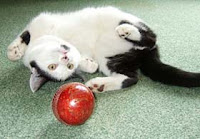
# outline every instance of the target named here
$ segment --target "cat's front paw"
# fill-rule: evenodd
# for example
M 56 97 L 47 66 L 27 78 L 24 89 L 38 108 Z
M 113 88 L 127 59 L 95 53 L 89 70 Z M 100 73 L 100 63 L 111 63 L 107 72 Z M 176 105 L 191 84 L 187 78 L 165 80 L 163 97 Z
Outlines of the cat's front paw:
M 105 82 L 102 82 L 104 81 L 100 79 L 102 78 L 98 77 L 93 79 L 92 79 L 88 81 L 85 85 L 94 93 L 101 93 L 105 91 L 106 87 Z
M 140 33 L 136 27 L 132 25 L 128 24 L 123 24 L 121 25 L 120 25 L 115 29 L 117 33 L 120 37 L 124 39 L 127 38 L 131 39 L 132 40 L 140 40 L 141 36 Z
M 88 58 L 83 58 L 80 63 L 79 66 L 79 68 L 83 71 L 88 73 L 92 73 L 96 72 L 98 68 L 98 64 L 92 59 Z
M 24 54 L 26 47 L 26 45 L 25 44 L 21 42 L 21 38 L 17 38 L 19 39 L 16 39 L 13 43 L 8 46 L 7 51 L 7 56 L 9 60 L 14 61 L 21 59 Z

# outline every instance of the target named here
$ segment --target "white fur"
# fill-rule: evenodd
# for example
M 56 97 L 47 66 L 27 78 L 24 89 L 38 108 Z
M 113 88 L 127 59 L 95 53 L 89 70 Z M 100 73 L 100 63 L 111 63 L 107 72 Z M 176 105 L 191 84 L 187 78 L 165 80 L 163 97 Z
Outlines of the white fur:
M 112 56 L 129 51 L 134 45 L 121 38 L 118 36 L 128 32 L 128 35 L 124 37 L 130 37 L 135 40 L 139 40 L 141 37 L 139 31 L 135 28 L 129 25 L 123 25 L 119 26 L 119 22 L 122 20 L 127 20 L 134 24 L 139 26 L 138 22 L 142 22 L 140 19 L 130 14 L 121 11 L 115 8 L 111 7 L 102 7 L 100 8 L 86 8 L 82 10 L 76 12 L 60 14 L 45 13 L 41 13 L 39 16 L 35 17 L 25 29 L 29 31 L 31 35 L 30 43 L 25 53 L 24 59 L 24 63 L 27 67 L 31 68 L 29 64 L 31 60 L 36 60 L 41 68 L 57 79 L 64 80 L 70 76 L 75 69 L 73 71 L 69 71 L 65 66 L 61 66 L 57 71 L 48 71 L 47 66 L 51 63 L 55 63 L 59 61 L 58 58 L 60 54 L 55 52 L 63 42 L 73 50 L 72 52 L 67 54 L 69 58 L 71 53 L 71 57 L 73 63 L 75 64 L 75 68 L 79 67 L 81 69 L 86 72 L 93 73 L 98 69 L 106 75 L 111 77 L 99 78 L 95 78 L 90 81 L 85 85 L 91 86 L 95 83 L 96 84 L 105 84 L 105 88 L 104 91 L 120 89 L 122 83 L 126 76 L 118 74 L 113 76 L 111 72 L 107 66 L 107 61 L 106 57 Z M 23 56 L 23 52 L 20 56 L 16 57 L 10 52 L 13 45 L 12 43 L 10 47 L 9 45 L 8 58 L 11 60 L 17 60 Z M 83 56 L 93 60 L 94 62 L 89 61 L 85 60 L 81 60 L 80 54 Z M 24 46 L 16 44 L 22 48 L 24 52 L 26 46 Z M 139 49 L 136 45 L 134 49 Z M 14 41 L 14 43 L 18 43 L 18 41 Z M 43 36 L 45 35 L 52 35 L 50 36 Z

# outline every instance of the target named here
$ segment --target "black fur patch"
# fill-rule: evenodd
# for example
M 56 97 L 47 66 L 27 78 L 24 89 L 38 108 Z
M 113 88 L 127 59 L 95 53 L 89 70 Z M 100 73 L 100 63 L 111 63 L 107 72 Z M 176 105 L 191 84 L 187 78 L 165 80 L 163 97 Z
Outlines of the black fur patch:
M 133 25 L 133 24 L 126 20 L 121 20 L 119 24 L 120 25 L 124 24 L 128 24 Z
M 41 69 L 36 62 L 37 61 L 31 61 L 30 63 L 31 67 L 34 67 L 40 75 L 40 76 L 44 77 L 48 80 L 55 81 L 61 81 L 59 80 L 58 80 L 50 75 L 46 72 Z
M 108 61 L 107 64 L 108 68 L 112 71 L 110 72 L 114 72 L 126 75 L 129 77 L 136 77 L 136 71 L 138 70 L 142 63 L 143 58 L 145 55 L 145 51 L 147 50 L 142 51 L 138 51 L 134 49 L 129 50 L 131 51 L 125 53 L 116 55 L 111 57 L 107 57 Z
M 20 37 L 22 38 L 22 43 L 25 43 L 27 46 L 29 44 L 31 36 L 29 32 L 30 31 L 24 31 L 21 35 Z
M 138 82 L 138 78 L 127 78 L 129 79 L 125 79 L 122 83 L 122 88 L 130 87 L 131 86 L 137 83 Z
M 61 45 L 61 48 L 62 46 L 65 50 L 69 50 L 70 48 L 69 47 L 65 45 Z
M 141 33 L 142 37 L 141 41 L 141 45 L 145 46 L 149 46 L 150 48 L 154 47 L 154 46 L 156 43 L 156 35 L 149 27 L 144 24 L 144 23 L 141 22 L 139 23 L 140 25 L 141 26 L 147 30 L 142 29 L 141 27 L 137 27 L 139 28 L 139 32 Z

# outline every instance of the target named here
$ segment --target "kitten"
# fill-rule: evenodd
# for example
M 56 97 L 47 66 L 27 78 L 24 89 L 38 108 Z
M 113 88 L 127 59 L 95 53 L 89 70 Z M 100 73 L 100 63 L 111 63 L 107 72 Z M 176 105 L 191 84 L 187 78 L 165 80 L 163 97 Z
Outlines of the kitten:
M 8 47 L 8 58 L 13 61 L 23 58 L 24 65 L 28 67 L 31 72 L 30 83 L 30 87 L 33 92 L 37 91 L 44 83 L 50 80 L 59 81 L 63 81 L 71 77 L 78 71 L 93 73 L 97 71 L 103 72 L 108 77 L 97 77 L 86 82 L 86 84 L 93 92 L 97 93 L 129 87 L 137 83 L 138 79 L 138 70 L 153 80 L 167 84 L 188 87 L 196 87 L 200 86 L 200 74 L 196 73 L 186 72 L 171 66 L 165 64 L 160 61 L 158 49 L 156 42 L 156 36 L 152 30 L 140 19 L 128 13 L 123 12 L 116 8 L 112 7 L 102 7 L 100 8 L 86 8 L 82 10 L 74 12 L 58 14 L 48 13 L 42 13 L 33 19 L 24 30 Z

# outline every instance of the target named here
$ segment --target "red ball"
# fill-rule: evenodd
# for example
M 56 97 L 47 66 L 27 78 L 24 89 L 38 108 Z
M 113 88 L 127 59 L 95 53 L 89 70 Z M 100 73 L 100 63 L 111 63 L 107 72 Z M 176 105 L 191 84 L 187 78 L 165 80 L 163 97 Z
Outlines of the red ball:
M 91 90 L 89 89 L 84 85 L 80 83 L 78 83 L 74 82 L 76 83 L 71 83 L 63 85 L 60 87 L 54 96 L 52 103 L 52 106 L 53 112 L 56 118 L 60 121 L 65 124 L 72 125 L 79 125 L 84 123 L 91 115 L 93 111 L 95 103 L 95 99 L 93 94 Z

